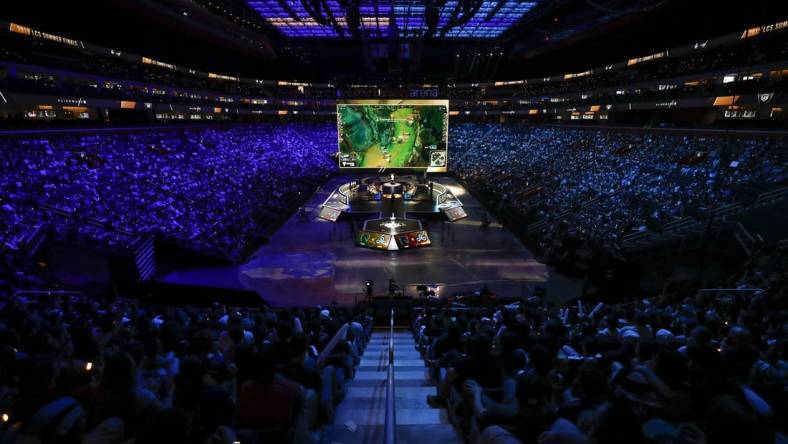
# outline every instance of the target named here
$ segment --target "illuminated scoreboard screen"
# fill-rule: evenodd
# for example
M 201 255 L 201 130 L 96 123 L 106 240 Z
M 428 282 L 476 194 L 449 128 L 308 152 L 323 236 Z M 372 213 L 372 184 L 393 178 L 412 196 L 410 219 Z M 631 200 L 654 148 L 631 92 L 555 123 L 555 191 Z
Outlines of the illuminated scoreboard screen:
M 448 100 L 350 100 L 337 102 L 337 122 L 338 128 L 339 168 L 372 169 L 392 168 L 405 169 L 418 169 L 430 172 L 446 172 L 448 159 Z

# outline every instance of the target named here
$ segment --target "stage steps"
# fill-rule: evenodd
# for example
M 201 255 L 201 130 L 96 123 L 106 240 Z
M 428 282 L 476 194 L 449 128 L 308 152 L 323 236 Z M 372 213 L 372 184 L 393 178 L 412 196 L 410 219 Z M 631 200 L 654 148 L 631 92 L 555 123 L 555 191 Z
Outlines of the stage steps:
M 346 398 L 337 407 L 333 424 L 324 429 L 323 444 L 360 444 L 383 443 L 385 418 L 388 330 L 375 330 L 356 370 L 355 380 L 350 381 Z M 397 444 L 412 444 L 430 442 L 452 444 L 462 444 L 463 440 L 450 423 L 445 409 L 431 409 L 426 401 L 427 395 L 435 393 L 435 387 L 430 385 L 427 379 L 426 369 L 420 355 L 416 350 L 412 333 L 406 330 L 394 331 L 394 341 L 396 430 Z

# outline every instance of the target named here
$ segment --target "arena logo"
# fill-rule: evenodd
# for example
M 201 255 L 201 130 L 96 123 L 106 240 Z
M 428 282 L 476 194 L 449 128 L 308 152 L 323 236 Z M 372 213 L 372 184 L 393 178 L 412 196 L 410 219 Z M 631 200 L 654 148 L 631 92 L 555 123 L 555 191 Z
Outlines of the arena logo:
M 758 94 L 758 99 L 760 103 L 769 103 L 772 99 L 774 95 L 774 93 L 762 93 Z
M 85 99 L 81 98 L 73 99 L 75 98 L 58 98 L 57 100 L 58 104 L 70 105 L 75 106 L 83 106 L 87 104 L 87 102 Z
M 439 98 L 439 92 L 437 88 L 433 88 L 427 89 L 420 88 L 418 89 L 409 89 L 409 98 Z
M 677 103 L 676 99 L 668 102 L 659 102 L 654 105 L 658 108 L 669 108 L 676 107 L 678 103 Z

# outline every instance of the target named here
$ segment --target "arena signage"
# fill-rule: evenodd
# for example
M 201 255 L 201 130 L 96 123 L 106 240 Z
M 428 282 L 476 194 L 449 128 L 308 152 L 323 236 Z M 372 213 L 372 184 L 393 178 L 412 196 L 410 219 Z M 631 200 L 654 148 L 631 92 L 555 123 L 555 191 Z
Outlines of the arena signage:
M 759 35 L 781 30 L 788 27 L 788 20 L 786 20 L 766 25 L 760 26 L 747 29 L 743 31 L 741 35 L 741 39 L 751 38 Z
M 45 40 L 47 40 L 76 47 L 83 46 L 80 41 L 63 37 L 56 35 L 47 33 L 33 29 L 29 27 L 13 23 L 10 23 L 9 28 L 10 32 L 26 35 Z
M 626 64 L 629 66 L 636 64 L 654 60 L 663 58 L 669 55 L 668 51 L 664 51 L 650 55 L 636 58 L 629 59 Z
M 143 64 L 148 64 L 172 70 L 177 70 L 176 66 L 175 65 L 162 62 L 146 57 L 142 57 L 141 59 Z
M 411 98 L 439 98 L 439 92 L 437 88 L 419 88 L 417 89 L 410 89 L 408 95 Z

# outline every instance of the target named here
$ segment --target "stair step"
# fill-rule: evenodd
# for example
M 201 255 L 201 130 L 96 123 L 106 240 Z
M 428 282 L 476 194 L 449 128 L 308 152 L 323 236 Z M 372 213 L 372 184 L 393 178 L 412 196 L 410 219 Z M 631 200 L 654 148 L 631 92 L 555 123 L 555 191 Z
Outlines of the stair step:
M 449 424 L 449 419 L 445 409 L 420 408 L 401 408 L 397 405 L 396 410 L 396 425 L 403 425 Z M 346 409 L 338 408 L 335 413 L 334 424 L 343 424 L 349 421 L 353 421 L 357 424 L 372 425 L 381 425 L 385 424 L 385 403 L 378 408 L 366 408 Z
M 426 403 L 426 396 L 436 394 L 436 388 L 430 385 L 405 387 L 400 385 L 395 385 L 395 399 L 421 399 Z M 364 387 L 353 384 L 349 389 L 346 395 L 345 399 L 356 398 L 370 398 L 376 396 L 385 396 L 385 384 L 380 384 L 373 386 L 368 386 Z
M 426 368 L 424 365 L 403 365 L 395 361 L 395 370 L 397 374 L 401 371 L 419 371 L 424 372 Z M 363 363 L 356 368 L 357 371 L 370 371 L 387 372 L 387 366 L 385 363 L 380 365 L 364 365 Z
M 425 436 L 429 436 L 429 442 L 445 444 L 464 444 L 450 424 L 435 424 L 431 425 L 396 425 L 395 431 L 398 444 L 421 444 L 425 442 Z M 325 430 L 323 444 L 378 444 L 383 442 L 385 430 L 384 425 L 358 425 L 353 433 L 343 424 L 328 425 Z
M 394 351 L 395 359 L 398 357 L 402 359 L 408 359 L 413 360 L 422 358 L 419 352 L 412 349 L 401 349 L 395 348 Z M 386 350 L 368 350 L 363 353 L 362 359 L 370 357 L 377 359 L 382 355 L 387 355 L 389 350 L 385 349 Z
M 389 354 L 389 330 L 375 330 L 356 368 L 355 378 L 349 381 L 347 394 L 335 411 L 334 423 L 324 427 L 323 444 L 379 443 L 384 441 L 384 432 L 386 397 L 386 383 Z M 404 329 L 393 334 L 395 381 L 394 391 L 396 415 L 396 432 L 398 444 L 413 444 L 427 442 L 454 444 L 464 444 L 462 437 L 451 425 L 446 410 L 430 408 L 426 400 L 427 396 L 436 394 L 436 388 L 428 381 L 429 371 L 415 345 L 415 340 L 410 330 Z
M 464 440 L 460 436 L 451 424 L 428 424 L 416 426 L 408 425 L 398 425 L 395 430 L 398 444 L 417 444 L 424 443 L 427 436 L 427 442 L 446 444 L 464 444 Z
M 415 371 L 395 371 L 395 381 L 398 383 L 405 380 L 415 380 L 424 381 L 426 373 L 424 369 L 420 369 Z M 388 373 L 384 371 L 379 371 L 359 370 L 361 371 L 356 371 L 355 380 L 359 381 L 368 380 L 386 379 Z
M 417 380 L 409 379 L 401 380 L 395 376 L 396 380 L 396 390 L 400 390 L 400 388 L 405 387 L 433 387 L 427 380 Z M 353 386 L 364 387 L 373 387 L 381 385 L 385 383 L 385 380 L 380 380 L 368 379 L 366 380 L 354 380 Z
M 385 409 L 385 393 L 379 397 L 377 392 L 372 391 L 373 396 L 365 397 L 355 396 L 351 398 L 346 398 L 341 404 L 337 411 L 342 410 L 347 410 L 364 411 L 372 409 Z M 429 408 L 426 402 L 426 395 L 435 395 L 435 390 L 426 391 L 423 396 L 410 397 L 406 396 L 405 397 L 395 396 L 395 404 L 398 411 L 401 409 L 423 409 L 438 410 Z
M 387 351 L 388 349 L 388 345 L 375 345 L 369 344 L 364 350 L 365 354 L 368 351 L 374 352 Z M 394 350 L 413 350 L 414 352 L 418 352 L 417 348 L 411 343 L 406 344 L 394 344 Z

